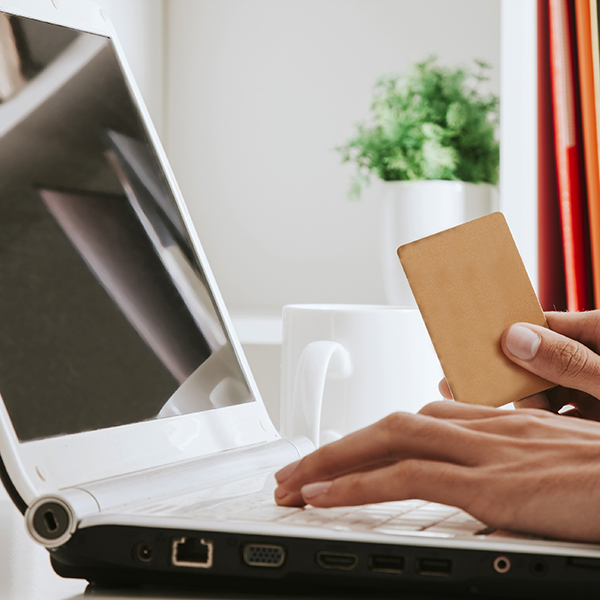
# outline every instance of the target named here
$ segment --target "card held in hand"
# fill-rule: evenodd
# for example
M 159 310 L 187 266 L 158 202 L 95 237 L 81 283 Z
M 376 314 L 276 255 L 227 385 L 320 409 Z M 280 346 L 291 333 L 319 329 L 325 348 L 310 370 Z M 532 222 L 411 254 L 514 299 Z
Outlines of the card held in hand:
M 501 349 L 501 336 L 509 326 L 517 322 L 525 322 L 548 327 L 545 317 L 504 217 L 501 213 L 497 212 L 402 246 L 398 250 L 399 257 L 437 354 L 454 399 L 461 402 L 498 407 L 550 388 L 553 384 L 525 370 L 508 359 Z

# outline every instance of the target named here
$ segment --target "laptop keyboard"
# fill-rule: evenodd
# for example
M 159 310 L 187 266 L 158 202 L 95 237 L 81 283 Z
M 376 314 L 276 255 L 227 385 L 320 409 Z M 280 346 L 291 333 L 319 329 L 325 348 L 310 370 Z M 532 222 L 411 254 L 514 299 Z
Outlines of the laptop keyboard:
M 262 493 L 225 502 L 215 507 L 207 508 L 204 502 L 183 507 L 176 507 L 169 513 L 175 516 L 212 521 L 265 522 L 286 525 L 315 527 L 336 531 L 373 532 L 391 535 L 416 535 L 452 538 L 488 534 L 492 531 L 484 524 L 463 511 L 454 507 L 417 500 L 411 500 L 354 507 L 318 508 L 311 507 L 299 508 L 280 507 L 275 504 L 271 494 Z

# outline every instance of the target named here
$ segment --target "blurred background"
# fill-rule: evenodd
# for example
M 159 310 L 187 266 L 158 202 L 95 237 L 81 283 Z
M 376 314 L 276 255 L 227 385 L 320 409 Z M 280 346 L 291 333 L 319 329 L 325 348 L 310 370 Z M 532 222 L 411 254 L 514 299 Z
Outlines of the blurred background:
M 386 302 L 379 264 L 381 194 L 375 181 L 357 202 L 347 198 L 353 166 L 343 165 L 335 148 L 349 139 L 357 122 L 368 120 L 372 86 L 383 73 L 401 72 L 410 64 L 435 54 L 444 66 L 470 65 L 475 58 L 491 64 L 490 79 L 482 88 L 501 96 L 501 150 L 500 209 L 505 213 L 533 281 L 537 279 L 536 232 L 536 0 L 96 0 L 113 22 L 169 158 L 223 296 L 228 307 L 267 407 L 278 424 L 281 307 L 287 303 L 318 302 L 382 304 Z

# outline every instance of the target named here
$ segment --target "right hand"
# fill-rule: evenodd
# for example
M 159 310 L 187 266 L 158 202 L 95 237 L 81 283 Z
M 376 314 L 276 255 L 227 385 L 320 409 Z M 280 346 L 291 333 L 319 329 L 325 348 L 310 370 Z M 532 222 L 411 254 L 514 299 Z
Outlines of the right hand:
M 597 457 L 600 444 L 600 424 L 592 421 L 562 417 L 543 410 L 504 410 L 455 402 L 439 401 L 427 405 L 417 414 L 395 412 L 376 423 L 329 444 L 278 472 L 275 499 L 278 505 L 303 507 L 307 504 L 317 507 L 350 506 L 379 502 L 418 499 L 455 506 L 466 511 L 490 527 L 568 540 L 600 543 L 600 464 Z
M 555 412 L 570 406 L 564 414 L 600 421 L 600 324 L 600 310 L 584 312 L 549 312 L 545 313 L 550 329 L 527 323 L 517 323 L 507 329 L 502 338 L 502 349 L 508 358 L 529 371 L 557 384 L 555 388 L 515 402 L 516 408 L 541 408 Z M 440 384 L 440 391 L 443 397 L 451 400 L 452 396 L 445 379 Z

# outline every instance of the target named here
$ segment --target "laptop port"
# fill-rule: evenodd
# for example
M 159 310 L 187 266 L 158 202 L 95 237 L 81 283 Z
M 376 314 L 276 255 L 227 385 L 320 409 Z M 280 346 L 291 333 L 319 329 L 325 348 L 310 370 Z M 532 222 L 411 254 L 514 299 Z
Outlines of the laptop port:
M 142 562 L 146 562 L 146 563 L 151 561 L 153 557 L 153 552 L 152 547 L 145 543 L 141 543 L 137 545 L 135 550 L 135 554 L 138 560 Z
M 596 558 L 582 557 L 571 557 L 567 559 L 567 566 L 587 569 L 600 570 L 600 559 Z
M 275 568 L 280 567 L 285 563 L 286 553 L 284 547 L 279 545 L 261 544 L 251 543 L 244 546 L 242 554 L 244 563 L 253 567 L 260 567 Z
M 316 562 L 324 569 L 349 571 L 355 568 L 358 563 L 358 557 L 356 554 L 339 552 L 319 551 L 316 555 Z
M 505 556 L 499 556 L 494 559 L 493 563 L 493 567 L 496 572 L 501 574 L 505 574 L 510 570 L 511 566 L 511 562 L 509 558 Z
M 369 556 L 368 567 L 371 572 L 395 573 L 402 573 L 404 569 L 404 558 L 399 556 L 375 555 Z
M 172 545 L 171 563 L 175 566 L 207 569 L 212 567 L 213 563 L 213 541 L 203 539 L 205 538 L 187 537 L 173 538 Z
M 444 559 L 426 558 L 417 558 L 415 569 L 417 574 L 428 576 L 450 576 L 452 571 L 452 561 Z
M 544 560 L 540 559 L 533 559 L 530 564 L 530 569 L 533 574 L 539 576 L 544 575 L 548 569 L 547 564 Z

